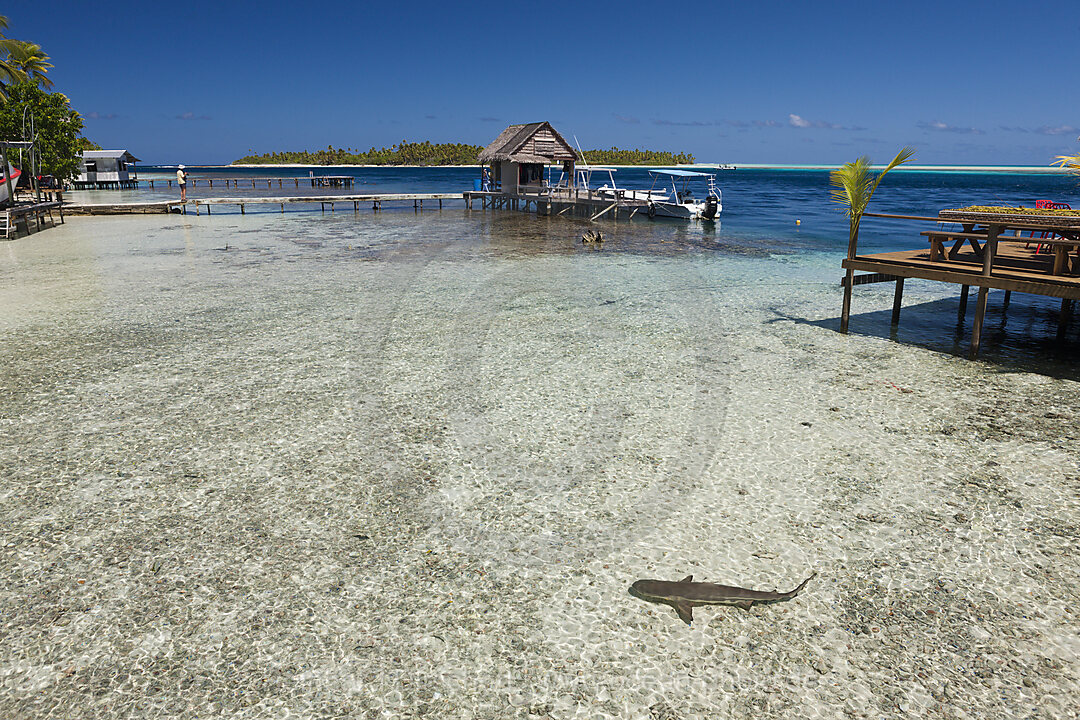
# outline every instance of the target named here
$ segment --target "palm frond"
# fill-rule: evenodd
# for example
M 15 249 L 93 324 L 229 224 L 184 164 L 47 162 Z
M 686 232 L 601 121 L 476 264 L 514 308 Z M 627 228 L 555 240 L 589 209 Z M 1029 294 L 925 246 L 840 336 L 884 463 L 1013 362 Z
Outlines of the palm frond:
M 916 149 L 910 146 L 905 146 L 881 173 L 877 177 L 870 192 L 872 194 L 883 177 L 889 172 L 898 166 L 906 163 L 912 159 Z
M 5 61 L 8 65 L 14 68 L 26 79 L 34 82 L 44 89 L 50 89 L 53 85 L 52 81 L 46 76 L 48 70 L 55 66 L 48 62 L 50 56 L 46 55 L 39 44 L 20 41 L 8 41 L 5 48 L 8 52 L 8 56 Z
M 1070 172 L 1076 174 L 1080 174 L 1080 154 L 1073 156 L 1066 156 L 1068 155 L 1057 156 L 1052 165 L 1059 165 Z
M 849 244 L 848 249 L 849 257 L 853 257 L 856 251 L 857 239 L 861 219 L 877 187 L 884 175 L 896 167 L 909 161 L 914 156 L 914 148 L 904 147 L 887 167 L 874 178 L 871 174 L 871 159 L 865 155 L 852 162 L 847 163 L 837 170 L 830 172 L 831 195 L 833 200 L 847 208 L 846 213 L 849 219 Z
M 868 200 L 870 157 L 864 156 L 852 162 L 847 163 L 840 168 L 830 173 L 831 194 L 834 201 L 847 207 L 847 213 L 850 217 L 861 212 Z

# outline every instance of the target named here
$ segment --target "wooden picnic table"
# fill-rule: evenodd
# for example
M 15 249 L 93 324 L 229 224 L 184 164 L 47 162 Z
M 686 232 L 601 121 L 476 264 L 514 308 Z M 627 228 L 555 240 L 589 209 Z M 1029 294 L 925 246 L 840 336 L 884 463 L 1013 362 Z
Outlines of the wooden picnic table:
M 1035 242 L 1052 248 L 1054 252 L 1054 261 L 1051 268 L 1051 275 L 1059 275 L 1069 270 L 1068 255 L 1070 250 L 1077 250 L 1077 262 L 1074 267 L 1080 270 L 1080 215 L 1072 216 L 1053 215 L 1043 216 L 983 212 L 969 213 L 953 210 L 944 210 L 939 213 L 939 219 L 943 222 L 953 222 L 961 225 L 962 231 L 939 230 L 922 232 L 931 242 L 930 260 L 938 260 L 947 255 L 948 259 L 954 260 L 965 242 L 969 243 L 977 258 L 983 261 L 983 276 L 991 276 L 999 242 Z M 946 253 L 944 244 L 955 240 L 952 248 Z M 1029 232 L 1031 236 L 1023 237 L 1020 232 Z M 1051 237 L 1034 237 L 1036 233 Z M 1010 230 L 1014 231 L 1013 235 L 1004 234 Z

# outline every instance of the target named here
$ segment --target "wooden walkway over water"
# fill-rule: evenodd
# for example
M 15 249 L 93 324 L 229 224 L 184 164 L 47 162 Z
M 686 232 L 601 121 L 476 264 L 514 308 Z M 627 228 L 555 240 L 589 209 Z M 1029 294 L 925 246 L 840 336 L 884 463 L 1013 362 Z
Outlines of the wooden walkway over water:
M 440 209 L 444 200 L 463 200 L 463 194 L 459 193 L 421 193 L 342 195 L 273 197 L 226 197 L 189 200 L 187 205 L 193 205 L 198 216 L 204 208 L 209 215 L 213 206 L 238 206 L 242 214 L 246 213 L 246 205 L 280 205 L 280 211 L 284 213 L 286 204 L 319 204 L 323 211 L 328 207 L 333 212 L 336 205 L 352 205 L 353 211 L 359 211 L 361 205 L 370 203 L 373 211 L 381 210 L 383 202 L 412 202 L 414 208 L 422 210 L 424 201 L 431 203 L 437 202 Z
M 492 191 L 466 191 L 464 195 L 467 207 L 473 208 L 475 202 L 479 201 L 483 209 L 506 209 L 525 212 L 534 211 L 539 215 L 578 216 L 595 220 L 606 218 L 615 220 L 621 217 L 628 219 L 647 211 L 648 202 L 602 195 L 592 190 L 573 188 L 544 188 L 511 193 Z
M 473 209 L 478 201 L 482 209 L 535 212 L 539 215 L 580 216 L 591 220 L 629 218 L 646 211 L 648 203 L 624 198 L 616 199 L 585 190 L 545 190 L 541 192 L 504 193 L 498 192 L 400 193 L 217 197 L 190 199 L 185 202 L 175 200 L 110 203 L 83 203 L 64 205 L 65 212 L 76 215 L 107 215 L 157 213 L 187 213 L 193 209 L 196 215 L 211 214 L 216 207 L 234 207 L 244 215 L 248 206 L 277 206 L 282 214 L 288 206 L 306 206 L 319 205 L 321 210 L 335 211 L 339 206 L 350 207 L 355 213 L 368 204 L 374 212 L 381 210 L 384 203 L 411 203 L 416 210 L 423 210 L 425 202 L 443 208 L 443 201 L 463 201 L 467 209 Z
M 319 205 L 321 209 L 335 211 L 337 206 L 352 206 L 353 211 L 359 211 L 361 204 L 366 205 L 370 204 L 373 211 L 381 210 L 384 203 L 411 203 L 415 209 L 423 209 L 425 202 L 434 203 L 442 210 L 444 201 L 463 201 L 463 193 L 406 193 L 317 195 L 250 197 L 225 197 L 190 199 L 184 203 L 178 200 L 116 203 L 86 203 L 66 205 L 64 209 L 70 214 L 81 215 L 108 215 L 154 213 L 186 213 L 192 208 L 196 215 L 211 214 L 214 206 L 231 206 L 239 209 L 242 214 L 246 214 L 246 207 L 250 205 L 278 205 L 282 213 L 290 205 Z
M 329 187 L 336 187 L 349 188 L 355 184 L 356 177 L 347 175 L 322 175 L 316 176 L 285 178 L 278 177 L 272 178 L 256 178 L 240 177 L 236 178 L 222 177 L 189 177 L 188 181 L 192 188 L 197 187 L 201 181 L 208 188 L 213 188 L 216 182 L 219 187 L 230 188 L 248 187 L 249 182 L 252 189 L 261 188 L 265 182 L 267 189 L 272 189 L 275 182 L 280 190 L 289 182 L 293 182 L 296 188 L 300 188 L 301 182 L 314 188 Z M 170 188 L 174 187 L 175 179 L 167 178 L 165 179 L 150 179 L 144 180 L 152 190 L 156 183 Z
M 857 253 L 857 236 L 849 247 L 849 253 L 841 266 L 847 271 L 843 280 L 844 294 L 840 332 L 847 332 L 853 288 L 858 285 L 882 282 L 895 282 L 892 324 L 899 323 L 905 278 L 921 279 L 960 285 L 960 319 L 966 316 L 969 287 L 977 287 L 978 295 L 972 329 L 970 356 L 977 356 L 989 290 L 1004 290 L 1004 304 L 1007 308 L 1012 291 L 1062 299 L 1060 326 L 1062 333 L 1071 316 L 1075 301 L 1080 299 L 1080 216 L 1043 219 L 1031 215 L 969 216 L 945 210 L 938 218 L 867 213 L 862 217 L 960 224 L 960 229 L 940 228 L 924 232 L 928 248 L 861 255 Z M 1070 261 L 1070 254 L 1076 252 L 1076 261 Z M 869 274 L 855 275 L 858 270 Z

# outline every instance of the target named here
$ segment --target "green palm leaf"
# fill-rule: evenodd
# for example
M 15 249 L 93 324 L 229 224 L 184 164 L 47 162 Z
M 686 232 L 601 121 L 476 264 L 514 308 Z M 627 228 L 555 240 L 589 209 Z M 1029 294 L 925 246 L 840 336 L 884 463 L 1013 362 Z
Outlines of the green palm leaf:
M 912 159 L 915 151 L 913 147 L 904 147 L 889 164 L 886 168 L 875 176 L 871 174 L 872 163 L 868 156 L 863 156 L 852 162 L 847 163 L 837 170 L 830 172 L 831 194 L 833 201 L 846 207 L 845 213 L 849 218 L 849 256 L 853 255 L 861 219 L 880 181 L 888 172 Z
M 13 67 L 26 79 L 35 83 L 44 89 L 49 89 L 54 85 L 46 75 L 49 69 L 54 67 L 49 61 L 49 56 L 44 53 L 40 45 L 34 43 L 17 41 L 9 41 L 7 64 Z
M 1056 158 L 1052 165 L 1059 165 L 1074 174 L 1080 175 L 1080 154 L 1073 156 L 1061 155 Z

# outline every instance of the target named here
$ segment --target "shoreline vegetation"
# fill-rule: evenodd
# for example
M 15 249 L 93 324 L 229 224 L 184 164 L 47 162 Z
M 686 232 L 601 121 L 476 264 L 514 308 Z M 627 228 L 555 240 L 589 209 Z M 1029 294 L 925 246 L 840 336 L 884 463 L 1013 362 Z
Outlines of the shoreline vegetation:
M 287 151 L 247 155 L 235 161 L 231 165 L 294 165 L 336 166 L 349 165 L 387 166 L 449 166 L 476 165 L 482 146 L 457 143 L 433 144 L 429 142 L 411 143 L 404 141 L 387 148 L 372 148 L 367 151 L 329 146 L 323 151 Z M 695 164 L 693 154 L 648 150 L 625 150 L 613 147 L 606 150 L 589 150 L 582 153 L 590 165 L 605 164 L 655 166 Z

